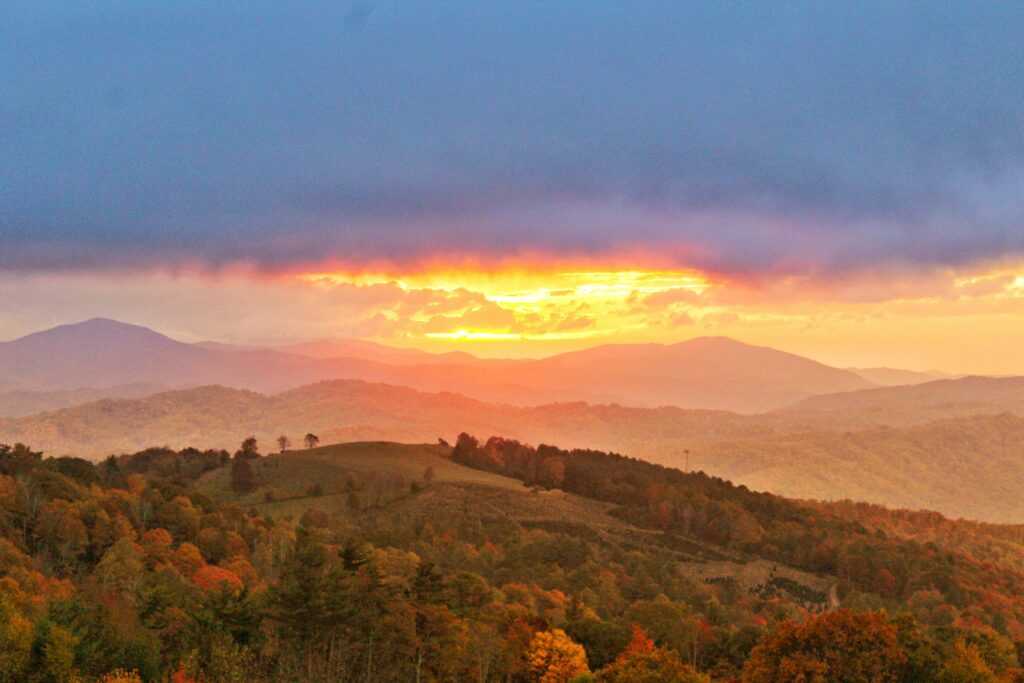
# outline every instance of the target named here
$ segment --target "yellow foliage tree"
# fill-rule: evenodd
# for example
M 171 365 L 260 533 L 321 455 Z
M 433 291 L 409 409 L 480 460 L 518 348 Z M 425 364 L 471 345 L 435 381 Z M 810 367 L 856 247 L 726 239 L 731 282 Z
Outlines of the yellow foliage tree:
M 97 680 L 97 683 L 143 683 L 142 679 L 136 671 L 125 671 L 121 669 L 117 669 L 104 675 Z
M 555 629 L 551 631 L 541 631 L 536 633 L 531 640 L 527 656 L 527 662 L 533 680 L 539 683 L 565 683 L 578 674 L 589 673 L 585 649 L 573 640 L 562 630 Z
M 0 594 L 0 680 L 5 681 L 24 680 L 31 655 L 31 650 L 34 637 L 34 629 L 33 624 L 14 609 L 6 595 Z

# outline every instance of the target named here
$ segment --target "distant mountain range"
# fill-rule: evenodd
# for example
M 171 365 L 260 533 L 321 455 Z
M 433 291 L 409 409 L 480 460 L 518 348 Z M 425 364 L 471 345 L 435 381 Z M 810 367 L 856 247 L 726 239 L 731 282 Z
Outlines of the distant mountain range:
M 933 370 L 923 372 L 884 367 L 877 368 L 846 368 L 850 371 L 879 386 L 895 386 L 921 384 L 941 379 L 956 379 L 960 376 Z
M 777 415 L 792 423 L 807 429 L 819 429 L 825 426 L 830 429 L 848 429 L 872 426 L 908 426 L 935 420 L 981 414 L 993 414 L 1008 412 L 1024 415 L 1024 377 L 1007 377 L 1001 378 L 971 376 L 953 380 L 938 380 L 923 384 L 878 388 L 842 393 L 817 395 L 776 411 Z
M 216 384 L 271 394 L 326 379 L 354 379 L 406 386 L 424 391 L 449 391 L 489 401 L 525 405 L 567 401 L 619 404 L 644 407 L 671 406 L 754 413 L 781 407 L 814 395 L 863 389 L 875 386 L 856 373 L 769 348 L 753 346 L 723 337 L 700 338 L 672 345 L 641 344 L 607 345 L 537 360 L 484 360 L 463 353 L 434 354 L 359 341 L 319 342 L 276 349 L 254 349 L 216 344 L 185 344 L 143 327 L 95 318 L 80 324 L 62 326 L 0 344 L 0 391 L 67 391 L 85 387 L 102 389 L 140 383 L 174 387 Z
M 48 330 L 0 345 L 0 417 L 0 443 L 22 441 L 53 455 L 72 454 L 94 459 L 157 445 L 230 448 L 252 433 L 266 448 L 282 433 L 298 442 L 307 431 L 319 434 L 325 443 L 358 440 L 434 441 L 463 431 L 618 452 L 674 466 L 696 468 L 753 487 L 796 497 L 830 499 L 852 498 L 894 506 L 924 508 L 991 521 L 1024 521 L 1024 378 L 971 377 L 923 381 L 932 374 L 885 369 L 837 369 L 791 354 L 720 337 L 700 338 L 673 345 L 606 345 L 538 360 L 486 360 L 462 353 L 435 354 L 354 340 L 321 341 L 273 349 L 179 342 L 146 328 L 98 319 Z
M 41 391 L 23 390 L 0 391 L 0 417 L 18 417 L 57 410 L 107 398 L 135 398 L 151 395 L 168 389 L 168 387 L 157 384 L 138 383 L 102 388 L 93 388 L 87 387 L 68 390 Z
M 1002 522 L 1024 523 L 1024 378 L 965 378 L 910 387 L 885 388 L 820 397 L 786 409 L 758 415 L 741 415 L 725 411 L 592 405 L 580 402 L 524 407 L 477 400 L 450 393 L 432 394 L 403 387 L 354 381 L 326 381 L 269 396 L 250 391 L 207 386 L 133 399 L 107 399 L 50 413 L 0 421 L 0 442 L 24 441 L 53 455 L 72 454 L 98 459 L 112 453 L 133 452 L 154 445 L 234 448 L 245 436 L 256 435 L 265 450 L 274 450 L 274 439 L 283 433 L 297 443 L 306 432 L 318 433 L 324 443 L 358 440 L 434 441 L 439 437 L 451 440 L 457 433 L 496 434 L 529 442 L 614 451 L 677 467 L 686 465 L 755 488 L 795 497 L 862 500 L 900 507 L 936 509 L 948 515 Z

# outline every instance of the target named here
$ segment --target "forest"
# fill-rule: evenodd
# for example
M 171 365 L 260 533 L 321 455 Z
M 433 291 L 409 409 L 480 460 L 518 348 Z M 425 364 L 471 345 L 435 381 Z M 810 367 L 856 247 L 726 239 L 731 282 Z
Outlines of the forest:
M 21 444 L 0 448 L 0 681 L 162 682 L 305 681 L 707 682 L 712 681 L 1020 681 L 1024 625 L 1024 576 L 1015 528 L 954 522 L 935 514 L 912 515 L 873 506 L 806 503 L 755 492 L 700 473 L 687 473 L 612 454 L 529 445 L 495 437 L 483 442 L 464 434 L 435 461 L 412 459 L 401 472 L 370 447 L 361 469 L 325 446 L 263 455 L 252 438 L 235 451 L 155 448 L 94 463 L 71 457 L 50 458 Z M 828 605 L 782 576 L 753 593 L 731 578 L 702 581 L 682 569 L 686 555 L 774 563 L 814 576 L 832 577 L 841 606 Z M 539 520 L 487 512 L 496 482 L 538 509 L 549 498 L 600 508 L 644 541 L 616 542 L 598 517 Z M 281 481 L 315 461 L 339 467 L 333 479 L 316 470 L 317 483 L 286 496 L 264 472 Z M 407 516 L 401 511 L 429 500 L 441 514 Z

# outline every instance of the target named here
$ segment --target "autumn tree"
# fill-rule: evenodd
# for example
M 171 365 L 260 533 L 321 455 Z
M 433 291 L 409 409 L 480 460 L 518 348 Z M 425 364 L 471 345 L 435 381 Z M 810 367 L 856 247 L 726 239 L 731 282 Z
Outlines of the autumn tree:
M 4 593 L 0 591 L 0 681 L 15 681 L 27 679 L 25 675 L 31 658 L 34 635 L 34 627 L 31 621 L 19 614 Z
M 673 650 L 691 666 L 698 666 L 700 621 L 685 603 L 671 601 L 663 595 L 654 600 L 634 602 L 624 614 L 628 622 L 639 626 L 654 639 L 657 644 Z
M 743 670 L 742 679 L 743 683 L 775 683 L 779 681 L 819 681 L 831 683 L 897 683 L 902 680 L 908 661 L 907 653 L 900 643 L 897 627 L 881 612 L 860 613 L 844 609 L 811 617 L 806 623 L 783 622 L 753 650 Z
M 585 651 L 583 647 L 573 641 L 563 630 L 557 628 L 550 631 L 538 631 L 531 640 L 527 653 L 527 663 L 534 680 L 540 683 L 565 683 L 575 676 L 589 672 Z
M 253 490 L 256 486 L 255 475 L 251 466 L 247 459 L 240 457 L 235 457 L 232 462 L 231 473 L 231 487 L 234 492 L 240 494 Z
M 629 645 L 618 657 L 614 663 L 596 673 L 594 680 L 598 683 L 710 683 L 710 679 L 682 662 L 676 653 L 666 648 L 656 647 L 645 631 L 640 626 L 634 626 L 632 639 Z
M 260 457 L 258 450 L 258 444 L 257 440 L 253 435 L 244 439 L 235 455 L 235 459 L 255 459 Z
M 114 543 L 104 554 L 96 566 L 95 575 L 106 588 L 132 593 L 140 586 L 145 569 L 145 565 L 139 548 L 130 538 L 124 537 Z
M 5 444 L 0 444 L 0 473 L 10 475 L 24 474 L 34 469 L 42 463 L 42 453 L 33 451 L 23 443 L 16 443 L 12 446 Z
M 77 670 L 75 666 L 75 649 L 79 641 L 70 630 L 55 624 L 50 624 L 42 649 L 42 668 L 46 676 L 45 680 L 52 681 L 56 683 L 71 683 L 77 680 Z

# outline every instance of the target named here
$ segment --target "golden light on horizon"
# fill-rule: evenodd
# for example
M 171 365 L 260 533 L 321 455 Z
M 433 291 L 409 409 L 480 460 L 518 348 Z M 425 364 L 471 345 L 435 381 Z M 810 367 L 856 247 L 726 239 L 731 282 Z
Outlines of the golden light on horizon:
M 400 275 L 334 272 L 305 273 L 298 276 L 301 281 L 318 286 L 394 287 L 423 299 L 436 298 L 415 314 L 403 316 L 410 323 L 404 337 L 466 342 L 527 339 L 538 340 L 572 340 L 614 335 L 624 330 L 644 328 L 651 321 L 639 319 L 637 315 L 652 297 L 664 297 L 661 308 L 674 310 L 676 315 L 699 307 L 700 297 L 714 286 L 707 277 L 694 271 L 654 269 L 650 270 L 564 270 L 511 268 L 491 271 L 457 270 L 404 273 Z M 396 322 L 400 316 L 384 314 Z
M 886 365 L 994 372 L 1001 366 L 1017 368 L 1019 353 L 1001 342 L 1024 334 L 1024 263 L 981 263 L 966 267 L 909 271 L 876 270 L 825 279 L 800 273 L 757 278 L 730 277 L 688 269 L 620 267 L 610 264 L 532 261 L 489 268 L 440 267 L 372 272 L 340 268 L 289 275 L 291 279 L 326 297 L 366 300 L 359 318 L 344 323 L 355 335 L 385 343 L 439 351 L 463 349 L 484 356 L 533 357 L 605 343 L 673 343 L 704 335 L 725 335 L 751 343 L 791 350 L 836 365 Z M 1000 347 L 994 354 L 973 357 L 979 335 Z

